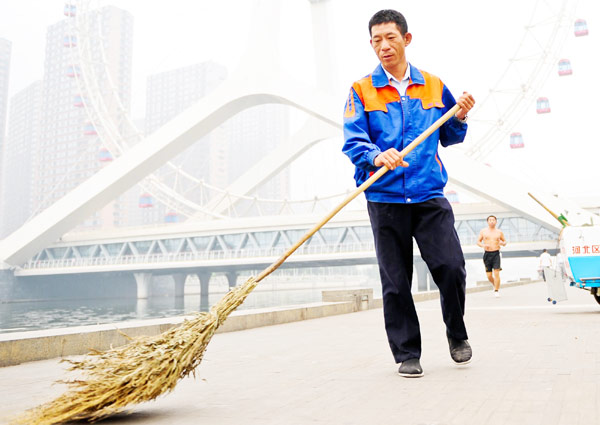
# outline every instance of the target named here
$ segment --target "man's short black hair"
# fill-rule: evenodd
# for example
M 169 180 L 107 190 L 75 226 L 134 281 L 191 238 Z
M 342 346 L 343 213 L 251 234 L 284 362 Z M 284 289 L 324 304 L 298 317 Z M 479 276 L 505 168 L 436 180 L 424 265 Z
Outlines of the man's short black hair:
M 373 15 L 369 22 L 369 32 L 371 36 L 372 27 L 376 25 L 392 22 L 396 24 L 402 36 L 404 37 L 408 31 L 407 21 L 404 16 L 399 12 L 395 10 L 389 9 L 385 9 L 379 11 Z
M 489 219 L 489 218 L 493 218 L 492 217 L 497 220 L 496 216 L 492 215 L 491 215 L 487 217 L 486 221 L 490 220 Z

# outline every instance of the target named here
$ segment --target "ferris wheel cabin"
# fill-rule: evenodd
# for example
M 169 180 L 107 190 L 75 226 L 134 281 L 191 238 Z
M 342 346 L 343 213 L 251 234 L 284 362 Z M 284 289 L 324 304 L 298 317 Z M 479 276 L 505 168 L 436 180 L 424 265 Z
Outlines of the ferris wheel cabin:
M 74 96 L 73 105 L 76 107 L 83 107 L 85 106 L 84 99 L 81 95 L 76 95 Z
M 536 112 L 539 114 L 550 113 L 551 111 L 550 104 L 548 98 L 544 97 L 540 97 L 537 99 L 536 106 Z
M 571 75 L 572 73 L 572 67 L 569 59 L 561 59 L 558 64 L 558 75 L 561 76 Z
M 179 221 L 179 217 L 177 213 L 173 211 L 170 211 L 165 215 L 164 220 L 165 223 L 175 223 Z
M 522 148 L 524 147 L 524 143 L 523 139 L 522 134 L 518 132 L 515 132 L 510 135 L 510 147 L 511 149 Z
M 110 152 L 107 148 L 101 148 L 98 153 L 98 161 L 103 162 L 109 162 L 113 160 L 112 154 Z
M 87 136 L 94 136 L 98 134 L 94 125 L 90 122 L 89 122 L 84 125 L 84 127 L 83 134 Z
M 72 17 L 76 16 L 76 5 L 68 3 L 67 2 L 64 6 L 63 12 L 65 16 Z
M 574 28 L 574 35 L 577 37 L 583 36 L 587 36 L 589 34 L 586 20 L 582 19 L 578 19 L 575 21 Z
M 453 190 L 448 190 L 445 194 L 445 196 L 450 203 L 452 204 L 456 204 L 460 203 L 459 196 L 457 192 Z
M 73 66 L 74 65 L 69 65 L 67 68 L 66 75 L 71 78 L 78 77 L 82 76 L 81 75 L 81 72 L 79 67 L 77 65 Z
M 140 196 L 139 201 L 139 205 L 138 203 L 139 208 L 150 208 L 154 206 L 154 200 L 150 194 L 148 193 L 144 193 Z

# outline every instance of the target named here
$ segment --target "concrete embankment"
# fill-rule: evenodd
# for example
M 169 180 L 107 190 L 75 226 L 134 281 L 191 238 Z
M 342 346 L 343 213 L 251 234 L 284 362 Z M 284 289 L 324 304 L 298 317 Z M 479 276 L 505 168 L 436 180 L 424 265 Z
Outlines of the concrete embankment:
M 0 367 L 15 365 L 26 362 L 84 354 L 92 350 L 106 350 L 112 347 L 118 347 L 128 342 L 126 335 L 131 338 L 156 335 L 182 323 L 189 315 L 169 318 L 124 322 L 116 324 L 108 324 L 24 332 L 0 334 Z M 373 289 L 353 289 L 351 290 L 334 290 L 322 292 L 322 302 L 310 304 L 272 308 L 237 311 L 232 313 L 225 323 L 221 325 L 217 332 L 229 332 L 349 313 L 382 307 L 382 300 L 373 298 Z M 413 295 L 416 302 L 440 298 L 437 291 L 417 293 Z M 468 293 L 491 290 L 489 284 L 478 284 L 478 286 L 466 289 Z M 522 285 L 532 281 L 524 280 L 503 284 L 503 287 Z

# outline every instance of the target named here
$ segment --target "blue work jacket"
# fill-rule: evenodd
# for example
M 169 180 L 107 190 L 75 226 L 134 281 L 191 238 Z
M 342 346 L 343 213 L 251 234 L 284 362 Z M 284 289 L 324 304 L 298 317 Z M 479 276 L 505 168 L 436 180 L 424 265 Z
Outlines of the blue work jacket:
M 380 64 L 373 73 L 354 83 L 347 100 L 344 115 L 344 141 L 343 151 L 350 159 L 356 168 L 354 176 L 358 187 L 378 169 L 374 165 L 374 160 L 377 155 L 392 147 L 400 151 L 416 138 L 432 124 L 457 103 L 451 93 L 438 77 L 410 66 L 410 80 L 405 96 L 400 96 L 397 89 L 391 85 L 383 68 Z M 365 191 L 366 199 L 373 202 L 408 203 L 424 202 L 432 198 L 444 196 L 443 191 L 448 179 L 448 174 L 438 154 L 438 141 L 443 147 L 463 142 L 468 126 L 454 117 L 441 126 L 404 158 L 410 165 L 406 168 L 399 167 L 389 171 Z

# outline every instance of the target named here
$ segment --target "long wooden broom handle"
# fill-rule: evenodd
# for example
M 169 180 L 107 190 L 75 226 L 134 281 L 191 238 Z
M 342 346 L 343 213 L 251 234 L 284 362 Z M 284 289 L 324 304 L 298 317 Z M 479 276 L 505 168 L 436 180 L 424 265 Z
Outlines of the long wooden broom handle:
M 563 222 L 559 216 L 545 205 L 532 194 L 533 193 L 528 192 L 528 195 L 542 207 L 564 226 L 569 226 L 571 225 L 567 222 Z
M 369 187 L 389 170 L 386 165 L 382 167 L 357 188 L 344 200 L 329 213 L 318 223 L 312 228 L 291 247 L 279 259 L 264 270 L 255 278 L 255 282 L 259 282 L 278 268 L 283 262 L 332 218 L 343 208 Z M 458 103 L 435 122 L 400 152 L 402 159 L 424 140 L 459 111 L 460 107 Z

